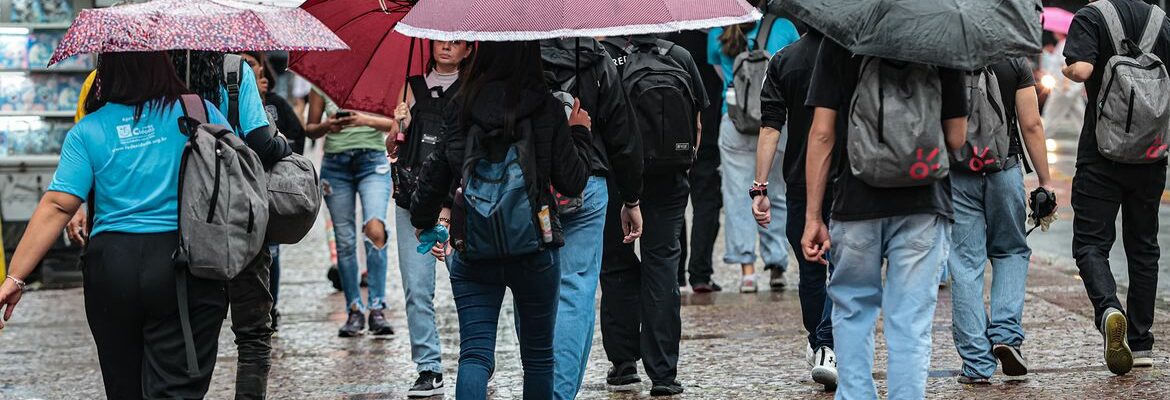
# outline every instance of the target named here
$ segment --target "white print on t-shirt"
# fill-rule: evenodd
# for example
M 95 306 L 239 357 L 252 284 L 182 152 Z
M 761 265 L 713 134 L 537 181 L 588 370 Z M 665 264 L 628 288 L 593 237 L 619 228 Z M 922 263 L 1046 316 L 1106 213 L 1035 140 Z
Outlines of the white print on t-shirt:
M 156 138 L 156 127 L 152 124 L 139 125 L 132 122 L 132 118 L 125 118 L 122 122 L 129 122 L 117 126 L 116 129 L 119 141 L 119 146 L 112 150 L 114 154 L 120 151 L 145 147 L 164 142 L 167 138 Z

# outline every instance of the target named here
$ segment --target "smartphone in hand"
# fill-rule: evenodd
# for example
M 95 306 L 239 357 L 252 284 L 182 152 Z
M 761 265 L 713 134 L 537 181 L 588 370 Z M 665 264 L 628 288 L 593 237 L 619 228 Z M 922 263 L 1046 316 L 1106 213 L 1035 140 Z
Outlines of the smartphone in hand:
M 343 110 L 336 112 L 333 117 L 336 119 L 348 118 L 354 115 L 352 111 Z

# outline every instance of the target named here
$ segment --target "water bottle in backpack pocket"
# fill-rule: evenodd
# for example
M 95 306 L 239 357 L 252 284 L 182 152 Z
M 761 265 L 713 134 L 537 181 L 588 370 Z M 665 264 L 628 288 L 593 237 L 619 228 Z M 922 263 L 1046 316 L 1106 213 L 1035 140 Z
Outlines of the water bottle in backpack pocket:
M 1106 64 L 1102 80 L 1102 87 L 1097 100 L 1097 116 L 1095 133 L 1100 153 L 1105 157 L 1116 162 L 1130 164 L 1147 164 L 1164 160 L 1167 155 L 1167 145 L 1170 140 L 1170 77 L 1162 60 L 1151 52 L 1164 22 L 1165 12 L 1158 7 L 1151 7 L 1147 23 L 1138 44 L 1127 38 L 1114 5 L 1107 1 L 1089 3 L 1091 7 L 1096 7 L 1104 16 L 1116 53 Z
M 955 170 L 977 173 L 991 173 L 1003 170 L 1010 151 L 1010 137 L 1007 111 L 1004 104 L 997 76 L 991 68 L 985 68 L 965 74 L 969 105 L 967 138 L 962 148 L 954 153 L 952 166 Z
M 950 162 L 941 121 L 941 84 L 937 67 L 921 64 L 909 63 L 866 57 L 863 61 L 850 109 L 847 151 L 853 175 L 871 186 L 885 188 L 925 186 L 948 176 Z

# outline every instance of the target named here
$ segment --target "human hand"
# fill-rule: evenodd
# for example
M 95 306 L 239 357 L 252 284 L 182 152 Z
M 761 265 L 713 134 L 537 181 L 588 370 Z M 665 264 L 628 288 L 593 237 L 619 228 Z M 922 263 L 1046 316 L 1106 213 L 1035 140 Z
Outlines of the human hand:
M 831 248 L 831 241 L 828 230 L 823 221 L 818 218 L 817 219 L 806 221 L 805 229 L 801 241 L 801 245 L 804 256 L 807 261 L 816 262 L 824 265 L 828 265 L 827 257 Z
M 579 99 L 575 98 L 572 110 L 569 117 L 569 126 L 583 126 L 587 129 L 591 129 L 591 118 L 589 114 L 586 110 L 581 109 L 581 103 Z
M 397 153 L 398 149 L 398 143 L 393 135 L 387 135 L 385 139 L 386 152 L 388 159 L 389 157 L 392 161 L 396 161 L 398 157 Z
M 623 243 L 628 244 L 632 243 L 641 237 L 643 228 L 643 222 L 639 204 L 634 206 L 623 205 L 620 217 L 624 234 Z
M 445 242 L 438 242 L 433 246 L 431 250 L 431 254 L 439 261 L 445 263 L 447 256 L 451 255 L 453 251 L 452 247 L 449 245 L 449 241 Z
M 5 322 L 11 318 L 15 307 L 22 297 L 23 291 L 12 279 L 5 278 L 2 284 L 0 284 L 0 308 L 3 312 L 3 317 L 0 321 L 0 329 L 5 328 Z
M 394 111 L 394 118 L 399 121 L 406 121 L 409 117 L 409 108 L 405 102 L 403 102 L 398 104 L 398 105 Z
M 70 240 L 79 244 L 85 247 L 88 236 L 88 223 L 87 212 L 84 208 L 80 208 L 74 215 L 70 221 L 66 224 L 66 231 L 67 235 Z
M 753 198 L 752 211 L 756 221 L 761 227 L 766 227 L 770 224 L 771 218 L 770 201 L 768 196 L 761 195 Z

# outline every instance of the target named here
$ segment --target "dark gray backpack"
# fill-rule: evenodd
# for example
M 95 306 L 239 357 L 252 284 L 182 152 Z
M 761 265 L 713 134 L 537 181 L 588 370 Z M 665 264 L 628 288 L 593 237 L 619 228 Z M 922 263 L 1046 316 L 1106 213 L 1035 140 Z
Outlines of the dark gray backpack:
M 773 26 L 778 17 L 773 14 L 767 14 L 762 20 L 758 32 L 754 39 L 750 40 L 748 50 L 736 56 L 733 63 L 732 87 L 735 96 L 727 100 L 728 115 L 733 124 L 741 134 L 752 135 L 758 135 L 762 124 L 761 95 L 769 61 L 772 55 L 767 51 L 768 40 Z
M 1120 163 L 1133 164 L 1144 164 L 1157 162 L 1166 158 L 1167 144 L 1170 140 L 1170 78 L 1162 60 L 1151 52 L 1157 40 L 1165 19 L 1165 13 L 1160 7 L 1150 7 L 1149 17 L 1141 37 L 1137 44 L 1126 36 L 1115 6 L 1110 1 L 1097 1 L 1088 5 L 1099 10 L 1104 17 L 1116 54 L 1107 61 L 1102 81 L 1103 88 L 1098 95 L 1097 106 L 1096 136 L 1100 153 L 1107 158 Z
M 859 79 L 850 105 L 849 134 L 847 147 L 852 173 L 870 186 L 888 188 L 923 186 L 944 178 L 948 175 L 950 163 L 941 124 L 941 84 L 937 67 L 922 64 L 908 63 L 866 57 L 862 62 Z
M 1002 171 L 1010 150 L 1010 140 L 1008 118 L 997 76 L 989 67 L 965 74 L 968 92 L 969 108 L 967 138 L 963 147 L 953 155 L 952 169 L 977 173 L 991 173 Z
M 180 121 L 181 131 L 188 136 L 181 164 L 179 188 L 179 218 L 180 244 L 176 259 L 186 264 L 194 276 L 218 280 L 231 280 L 260 253 L 265 241 L 264 234 L 269 221 L 267 178 L 259 157 L 236 135 L 228 128 L 207 123 L 207 113 L 203 100 L 195 95 L 182 95 L 182 104 L 187 117 Z

